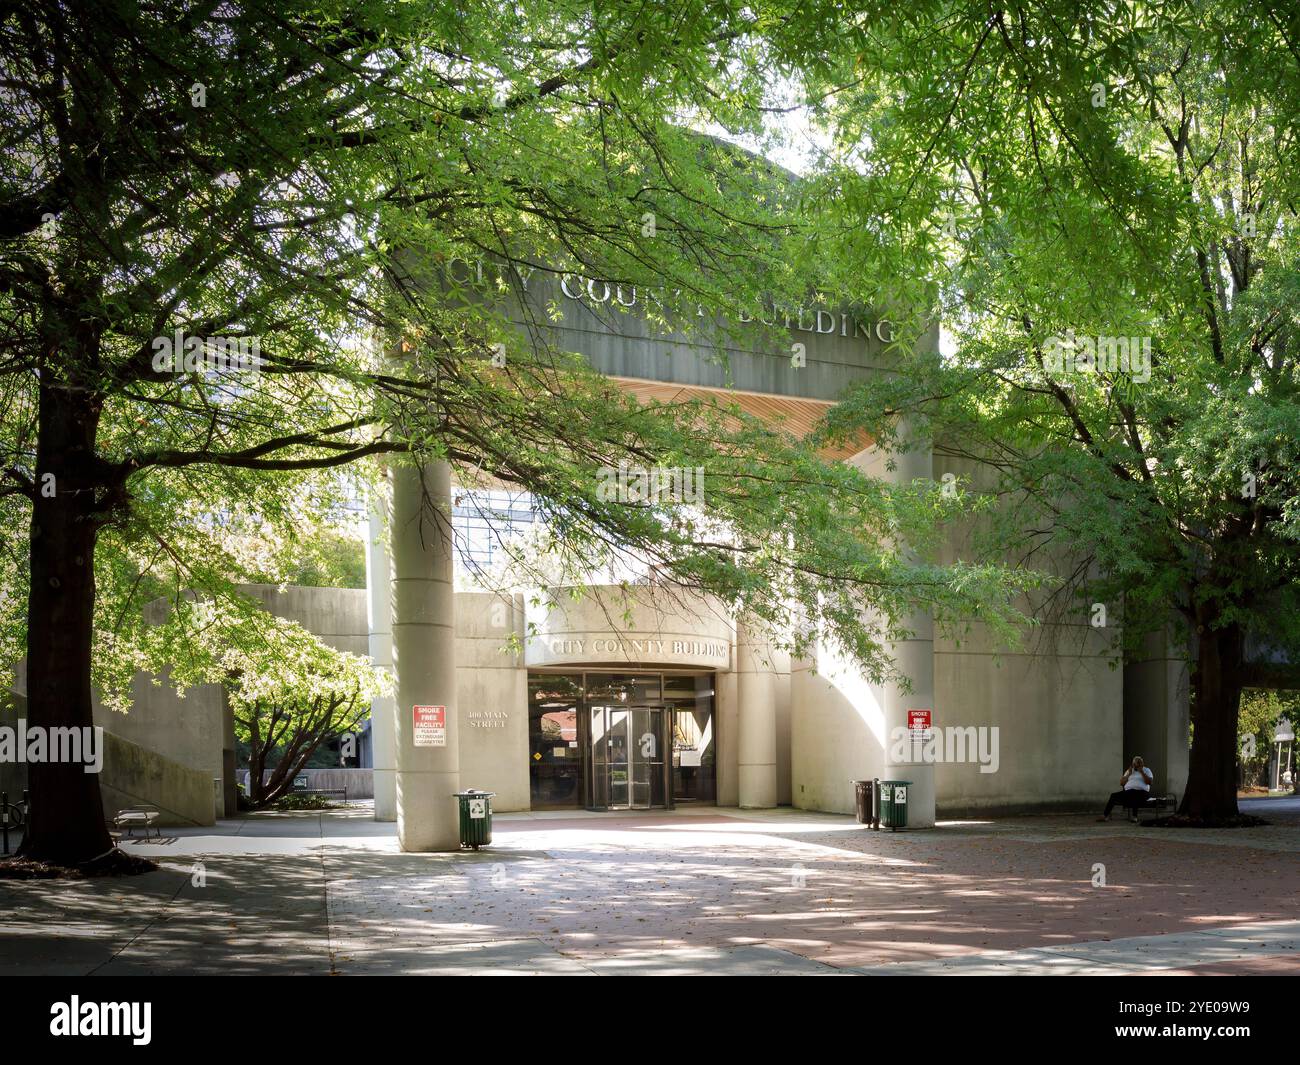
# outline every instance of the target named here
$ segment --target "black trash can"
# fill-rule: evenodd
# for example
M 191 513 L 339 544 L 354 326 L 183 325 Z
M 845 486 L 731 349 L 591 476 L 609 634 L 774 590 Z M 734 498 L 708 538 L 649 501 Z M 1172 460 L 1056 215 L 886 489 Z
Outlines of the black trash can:
M 907 827 L 907 810 L 908 788 L 912 782 L 899 780 L 879 780 L 879 787 L 881 824 L 893 831 Z
M 869 826 L 878 822 L 875 812 L 874 800 L 875 796 L 874 779 L 852 781 L 855 788 L 855 795 L 856 817 L 859 823 Z
M 454 793 L 459 803 L 459 830 L 461 847 L 476 850 L 492 841 L 492 817 L 490 799 L 496 794 L 476 789 Z

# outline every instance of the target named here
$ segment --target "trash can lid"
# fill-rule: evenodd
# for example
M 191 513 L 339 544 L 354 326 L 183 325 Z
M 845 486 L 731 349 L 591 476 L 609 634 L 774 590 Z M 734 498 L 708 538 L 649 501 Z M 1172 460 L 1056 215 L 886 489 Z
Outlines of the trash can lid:
M 469 789 L 464 791 L 460 791 L 453 793 L 455 797 L 495 797 L 496 793 L 475 789 Z
M 881 779 L 880 782 L 883 785 L 910 785 L 914 782 L 903 780 Z

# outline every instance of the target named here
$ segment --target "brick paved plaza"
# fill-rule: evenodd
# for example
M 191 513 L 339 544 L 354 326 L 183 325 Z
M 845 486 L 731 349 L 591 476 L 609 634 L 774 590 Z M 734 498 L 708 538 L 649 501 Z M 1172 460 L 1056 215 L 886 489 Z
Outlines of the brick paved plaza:
M 140 877 L 96 880 L 0 882 L 0 974 L 94 974 L 811 974 L 950 973 L 1210 975 L 1299 973 L 1300 915 L 1293 892 L 1300 867 L 1300 801 L 1271 800 L 1242 803 L 1273 822 L 1258 830 L 1178 831 L 1095 821 L 1094 815 L 1028 817 L 945 823 L 935 830 L 893 834 L 865 831 L 850 818 L 799 812 L 699 808 L 666 814 L 539 814 L 498 816 L 492 848 L 471 855 L 402 854 L 392 825 L 376 824 L 367 805 L 313 814 L 263 814 L 223 821 L 215 829 L 165 830 L 160 840 L 126 842 L 126 850 L 156 859 L 162 868 Z

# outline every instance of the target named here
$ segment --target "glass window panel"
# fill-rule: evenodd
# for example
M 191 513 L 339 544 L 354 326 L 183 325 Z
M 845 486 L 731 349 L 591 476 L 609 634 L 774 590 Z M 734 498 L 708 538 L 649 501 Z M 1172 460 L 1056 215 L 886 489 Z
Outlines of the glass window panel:
M 529 746 L 531 807 L 536 808 L 577 807 L 582 805 L 582 763 L 578 724 L 581 701 L 581 675 L 529 674 Z
M 622 674 L 588 673 L 586 677 L 588 701 L 593 704 L 600 703 L 628 707 L 647 704 L 658 704 L 661 700 L 661 687 L 659 674 Z
M 665 678 L 665 690 L 673 695 L 665 699 L 673 716 L 672 757 L 673 802 L 716 802 L 716 746 L 714 707 L 714 674 L 697 676 Z

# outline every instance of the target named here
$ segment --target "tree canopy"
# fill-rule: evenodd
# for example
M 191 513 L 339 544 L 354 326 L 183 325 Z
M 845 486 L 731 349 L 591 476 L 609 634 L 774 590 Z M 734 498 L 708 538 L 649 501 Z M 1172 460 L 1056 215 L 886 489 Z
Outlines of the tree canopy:
M 157 587 L 235 604 L 234 582 L 258 570 L 236 550 L 231 527 L 272 544 L 293 542 L 346 491 L 333 472 L 375 456 L 440 458 L 532 492 L 561 546 L 578 560 L 620 543 L 688 586 L 702 587 L 782 628 L 797 651 L 826 630 L 878 677 L 892 668 L 884 643 L 919 605 L 956 624 L 974 608 L 1009 636 L 1017 620 L 1009 595 L 1028 578 L 991 565 L 936 566 L 924 553 L 935 523 L 961 504 L 921 485 L 894 491 L 735 411 L 701 404 L 640 405 L 470 294 L 410 281 L 412 269 L 444 278 L 451 260 L 494 259 L 513 285 L 527 272 L 570 271 L 663 292 L 665 321 L 738 319 L 765 298 L 867 296 L 827 260 L 814 200 L 785 186 L 769 164 L 695 132 L 711 124 L 738 134 L 762 130 L 766 89 L 774 71 L 829 71 L 816 34 L 840 16 L 828 7 L 811 17 L 798 5 L 690 4 L 683 8 L 555 3 L 436 5 L 314 2 L 153 5 L 115 0 L 90 8 L 49 0 L 8 12 L 0 26 L 5 121 L 0 167 L 0 400 L 4 405 L 0 499 L 9 527 L 31 531 L 7 545 L 6 660 L 25 649 L 32 724 L 88 724 L 92 687 L 118 692 L 152 647 L 136 609 Z M 96 780 L 71 767 L 34 766 L 28 852 L 78 861 L 106 850 Z M 601 500 L 598 470 L 619 464 L 707 467 L 703 510 Z M 168 654 L 184 655 L 194 642 L 171 639 Z
M 1064 557 L 1081 605 L 1108 604 L 1132 651 L 1148 631 L 1170 626 L 1192 660 L 1193 749 L 1183 813 L 1218 820 L 1235 815 L 1236 714 L 1240 689 L 1256 671 L 1261 647 L 1292 662 L 1300 651 L 1297 354 L 1297 140 L 1300 24 L 1294 11 L 1263 4 L 1189 2 L 1121 5 L 924 3 L 903 16 L 868 10 L 874 49 L 862 63 L 845 56 L 841 89 L 823 101 L 818 114 L 835 140 L 836 165 L 818 181 L 872 236 L 845 256 L 933 291 L 953 343 L 943 361 L 913 359 L 904 373 L 865 381 L 833 417 L 832 431 L 890 432 L 892 412 L 905 412 L 930 429 L 937 454 L 977 461 L 990 478 L 981 488 L 1008 502 L 988 526 L 984 558 Z

